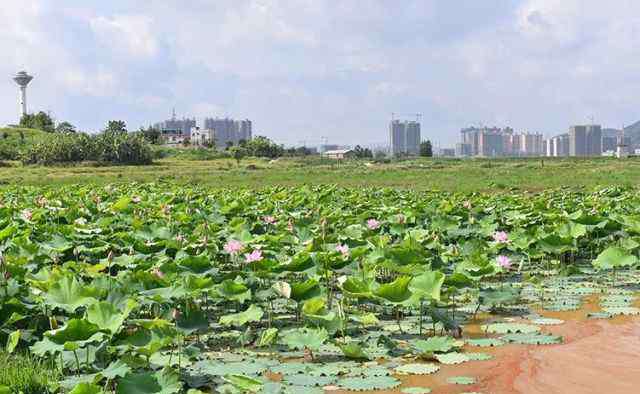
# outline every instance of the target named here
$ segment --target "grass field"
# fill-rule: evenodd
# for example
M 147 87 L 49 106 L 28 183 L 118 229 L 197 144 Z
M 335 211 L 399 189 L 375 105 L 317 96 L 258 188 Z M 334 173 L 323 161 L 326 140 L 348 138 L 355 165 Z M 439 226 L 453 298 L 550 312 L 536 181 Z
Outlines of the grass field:
M 346 162 L 338 164 L 320 161 L 316 159 L 281 159 L 274 161 L 266 159 L 245 159 L 238 165 L 231 159 L 199 160 L 189 160 L 170 158 L 157 160 L 155 164 L 148 166 L 116 166 L 98 167 L 90 165 L 82 165 L 63 167 L 49 167 L 25 166 L 10 162 L 0 169 L 0 182 L 7 184 L 42 185 L 52 184 L 59 185 L 82 183 L 100 184 L 130 182 L 170 181 L 182 184 L 195 184 L 225 187 L 241 187 L 258 188 L 275 185 L 330 184 L 355 187 L 363 186 L 405 188 L 420 190 L 471 191 L 497 191 L 515 188 L 531 191 L 536 191 L 549 188 L 576 187 L 590 188 L 611 185 L 638 185 L 640 181 L 640 158 L 621 160 L 610 158 L 583 159 L 521 159 L 481 160 L 458 160 L 426 159 L 378 164 L 361 161 Z

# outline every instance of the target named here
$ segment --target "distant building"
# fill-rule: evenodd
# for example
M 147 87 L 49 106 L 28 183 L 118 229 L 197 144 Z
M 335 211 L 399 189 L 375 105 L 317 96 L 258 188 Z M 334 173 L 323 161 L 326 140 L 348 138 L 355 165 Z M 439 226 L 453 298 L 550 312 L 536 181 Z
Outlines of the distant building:
M 323 144 L 318 147 L 319 154 L 320 153 L 322 153 L 333 150 L 338 150 L 341 148 L 340 145 L 334 144 Z
M 457 143 L 455 146 L 455 156 L 458 157 L 465 157 L 472 156 L 472 148 L 471 144 L 465 143 Z
M 438 154 L 438 156 L 443 157 L 452 157 L 456 156 L 456 150 L 452 148 L 440 148 Z
M 203 121 L 203 130 L 214 130 L 214 137 L 215 145 L 220 148 L 224 148 L 230 145 L 238 145 L 242 141 L 248 141 L 252 139 L 252 123 L 249 119 L 243 120 L 236 120 L 228 118 L 205 118 Z
M 191 144 L 199 146 L 203 146 L 208 145 L 215 140 L 215 133 L 213 129 L 202 129 L 199 127 L 192 127 L 190 135 L 190 140 Z
M 419 122 L 415 121 L 408 121 L 392 120 L 389 125 L 390 143 L 390 152 L 394 155 L 399 154 L 418 155 L 420 151 L 421 133 L 421 126 Z
M 602 130 L 600 125 L 575 125 L 570 128 L 569 133 L 569 156 L 600 156 L 602 153 Z
M 570 152 L 570 142 L 569 134 L 565 133 L 545 140 L 546 144 L 545 155 L 551 157 L 564 157 L 569 156 Z
M 183 139 L 188 139 L 190 136 L 191 129 L 196 126 L 196 120 L 189 118 L 178 119 L 174 111 L 171 118 L 167 120 L 160 122 L 154 124 L 153 127 L 161 132 L 163 136 L 166 140 L 170 139 L 174 140 L 179 137 Z
M 323 152 L 322 155 L 329 158 L 338 160 L 342 159 L 351 158 L 355 157 L 355 153 L 353 150 L 349 149 L 343 149 L 339 150 L 331 150 Z

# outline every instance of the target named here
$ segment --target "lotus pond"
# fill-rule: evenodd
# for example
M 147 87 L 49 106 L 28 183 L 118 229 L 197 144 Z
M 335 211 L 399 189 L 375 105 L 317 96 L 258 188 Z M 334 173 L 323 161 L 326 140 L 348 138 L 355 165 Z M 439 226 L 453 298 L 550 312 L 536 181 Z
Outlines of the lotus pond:
M 557 313 L 580 311 L 587 298 L 596 306 L 583 314 L 590 320 L 638 315 L 640 228 L 640 196 L 635 189 L 614 187 L 595 191 L 551 191 L 539 193 L 468 194 L 402 191 L 387 189 L 350 189 L 327 186 L 252 190 L 223 190 L 162 184 L 55 187 L 4 187 L 0 195 L 0 340 L 6 357 L 28 354 L 61 378 L 47 384 L 49 393 L 277 393 L 306 393 L 390 390 L 409 394 L 481 391 L 483 376 L 455 374 L 456 368 L 492 360 L 495 348 L 564 346 L 564 339 L 550 328 L 566 323 Z M 0 381 L 0 393 L 17 393 L 10 383 Z M 436 389 L 425 376 L 434 377 L 447 371 Z

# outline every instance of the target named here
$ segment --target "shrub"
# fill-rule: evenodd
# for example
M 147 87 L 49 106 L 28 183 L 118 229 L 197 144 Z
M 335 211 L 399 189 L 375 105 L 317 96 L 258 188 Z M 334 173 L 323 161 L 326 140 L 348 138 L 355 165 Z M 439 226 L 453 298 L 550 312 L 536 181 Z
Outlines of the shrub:
M 152 153 L 148 143 L 142 135 L 118 131 L 106 131 L 96 135 L 90 135 L 82 133 L 62 133 L 54 134 L 45 141 L 34 144 L 22 155 L 22 163 L 27 164 L 38 164 L 47 165 L 63 163 L 73 163 L 85 161 L 93 161 L 106 164 L 150 164 L 152 160 Z

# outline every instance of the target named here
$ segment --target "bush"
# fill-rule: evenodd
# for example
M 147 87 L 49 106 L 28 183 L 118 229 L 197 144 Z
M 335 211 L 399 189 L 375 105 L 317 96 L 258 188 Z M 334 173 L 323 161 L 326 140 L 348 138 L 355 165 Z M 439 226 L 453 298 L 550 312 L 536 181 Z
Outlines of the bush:
M 54 134 L 45 142 L 40 142 L 30 147 L 22 156 L 22 163 L 27 164 L 38 164 L 47 165 L 65 163 L 73 163 L 85 161 L 93 161 L 106 164 L 150 164 L 152 160 L 152 151 L 142 135 L 116 131 L 106 131 L 96 135 L 90 135 L 82 133 L 72 133 Z

